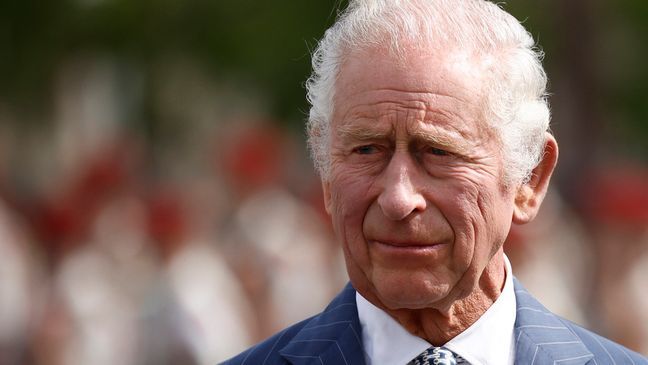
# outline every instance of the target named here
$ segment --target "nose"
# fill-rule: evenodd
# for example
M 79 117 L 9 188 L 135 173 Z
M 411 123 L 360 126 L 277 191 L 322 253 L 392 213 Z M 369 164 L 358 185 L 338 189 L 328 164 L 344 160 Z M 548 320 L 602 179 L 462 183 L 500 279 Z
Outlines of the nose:
M 426 201 L 424 197 L 420 192 L 416 185 L 416 167 L 409 156 L 400 156 L 395 154 L 384 172 L 382 190 L 378 197 L 377 201 L 383 213 L 388 219 L 396 221 L 403 220 L 415 212 L 422 212 L 426 207 Z

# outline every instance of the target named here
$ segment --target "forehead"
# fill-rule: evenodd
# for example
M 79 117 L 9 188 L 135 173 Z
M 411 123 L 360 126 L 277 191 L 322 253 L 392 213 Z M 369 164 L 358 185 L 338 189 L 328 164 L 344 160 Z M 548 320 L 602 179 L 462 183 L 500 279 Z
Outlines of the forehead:
M 403 48 L 398 54 L 393 49 L 380 47 L 354 50 L 349 51 L 341 64 L 336 85 L 336 94 L 347 97 L 371 89 L 376 90 L 383 89 L 451 93 L 471 99 L 481 98 L 481 89 L 483 78 L 484 66 L 479 57 L 470 52 L 455 48 L 442 52 L 424 50 L 411 46 Z
M 483 121 L 484 99 L 482 92 L 483 78 L 483 70 L 476 58 L 460 50 L 446 52 L 442 54 L 418 50 L 413 46 L 396 55 L 392 50 L 378 48 L 351 51 L 343 61 L 338 76 L 335 93 L 333 122 L 338 123 L 350 119 L 356 119 L 353 114 L 371 118 L 373 113 L 392 112 L 416 110 L 425 111 L 424 115 L 436 115 L 437 123 L 444 124 L 459 120 L 481 130 L 484 125 Z

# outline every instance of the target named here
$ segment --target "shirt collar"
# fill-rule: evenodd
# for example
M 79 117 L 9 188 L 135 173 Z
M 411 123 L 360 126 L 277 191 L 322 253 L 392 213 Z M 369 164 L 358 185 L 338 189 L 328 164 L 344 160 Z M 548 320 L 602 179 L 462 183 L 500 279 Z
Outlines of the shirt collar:
M 516 302 L 513 285 L 511 265 L 508 259 L 504 254 L 506 277 L 504 287 L 501 294 L 486 312 L 471 326 L 443 346 L 460 355 L 472 365 L 503 364 L 513 364 L 514 356 L 514 325 L 516 317 Z M 431 345 L 426 341 L 409 333 L 395 320 L 385 312 L 368 301 L 357 292 L 356 299 L 359 318 L 362 329 L 362 336 L 365 352 L 365 358 L 367 365 L 383 364 L 388 365 L 401 365 L 406 364 Z

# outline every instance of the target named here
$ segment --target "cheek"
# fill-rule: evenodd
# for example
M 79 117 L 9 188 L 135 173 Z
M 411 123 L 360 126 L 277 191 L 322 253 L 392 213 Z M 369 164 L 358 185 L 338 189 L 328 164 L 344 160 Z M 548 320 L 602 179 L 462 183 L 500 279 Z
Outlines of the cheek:
M 363 226 L 366 214 L 372 201 L 371 197 L 368 193 L 367 183 L 362 179 L 346 174 L 339 174 L 337 178 L 332 175 L 330 192 L 331 204 L 331 216 L 335 233 L 343 249 L 347 268 L 350 277 L 356 284 L 366 280 L 367 272 L 371 270 L 371 261 L 369 257 L 369 252 L 364 235 Z
M 444 216 L 450 225 L 454 235 L 453 258 L 457 270 L 464 271 L 474 259 L 476 237 L 478 236 L 478 229 L 475 223 L 478 219 L 478 215 L 474 207 L 474 200 L 476 196 L 474 192 L 463 189 L 459 189 L 456 191 L 450 191 L 445 195 L 448 199 L 445 203 L 446 209 L 443 209 Z
M 467 189 L 462 197 L 461 202 L 457 204 L 463 211 L 464 219 L 460 221 L 465 229 L 463 234 L 466 246 L 472 246 L 472 260 L 480 266 L 484 265 L 501 246 L 504 242 L 510 228 L 513 211 L 513 204 L 509 203 L 506 196 L 499 190 L 499 185 L 494 184 L 478 184 L 472 185 L 472 189 Z
M 364 218 L 367 211 L 372 200 L 369 190 L 370 182 L 365 178 L 353 174 L 343 173 L 339 173 L 332 176 L 330 185 L 331 213 L 333 223 L 336 232 L 345 242 L 349 240 L 349 236 L 353 235 L 354 239 L 361 235 Z
M 506 204 L 506 200 L 497 187 L 495 181 L 491 184 L 478 182 L 474 180 L 456 179 L 454 184 L 446 189 L 442 195 L 443 200 L 438 203 L 442 206 L 443 214 L 450 224 L 454 233 L 455 241 L 453 255 L 456 260 L 455 264 L 462 268 L 472 265 L 483 266 L 499 248 L 503 242 L 510 227 L 512 212 L 512 204 Z

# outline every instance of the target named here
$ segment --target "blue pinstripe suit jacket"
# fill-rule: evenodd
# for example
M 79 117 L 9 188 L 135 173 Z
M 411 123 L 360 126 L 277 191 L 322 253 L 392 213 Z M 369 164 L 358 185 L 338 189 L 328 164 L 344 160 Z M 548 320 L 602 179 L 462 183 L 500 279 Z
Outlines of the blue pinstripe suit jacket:
M 294 325 L 222 364 L 229 365 L 304 365 L 308 364 L 329 365 L 345 364 L 350 365 L 364 365 L 364 359 L 360 325 L 357 312 L 354 289 L 349 284 L 322 313 Z M 574 365 L 579 364 L 601 365 L 606 364 L 648 364 L 648 359 L 551 313 L 527 292 L 518 281 L 514 280 L 515 292 L 517 303 L 517 317 L 515 325 L 516 349 L 515 364 L 543 365 L 548 364 Z

